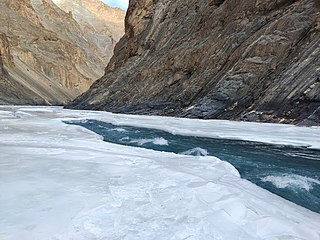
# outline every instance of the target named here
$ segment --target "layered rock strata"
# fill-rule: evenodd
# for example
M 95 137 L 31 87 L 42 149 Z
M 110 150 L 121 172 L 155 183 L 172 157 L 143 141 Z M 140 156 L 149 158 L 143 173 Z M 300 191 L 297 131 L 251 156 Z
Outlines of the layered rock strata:
M 85 31 L 80 24 L 74 17 L 72 12 L 67 12 L 61 9 L 52 0 L 5 0 L 0 2 L 0 24 L 1 48 L 3 67 L 6 71 L 7 79 L 11 79 L 4 85 L 0 85 L 1 89 L 0 94 L 1 104 L 64 104 L 88 89 L 93 82 L 104 74 L 104 69 L 109 60 L 114 44 L 105 43 L 105 49 L 90 39 L 93 33 L 104 32 L 103 28 L 97 27 L 91 31 Z M 114 36 L 114 41 L 119 40 L 121 33 L 124 33 L 124 26 L 117 25 L 118 35 Z M 98 35 L 95 39 L 106 42 L 110 39 L 103 35 Z M 90 22 L 101 21 L 93 14 Z M 124 12 L 118 15 L 120 21 L 124 19 Z M 87 3 L 83 0 L 83 8 L 88 7 Z M 18 100 L 13 96 L 19 96 Z
M 125 113 L 166 115 L 183 117 L 228 119 L 273 122 L 315 124 L 320 122 L 320 5 L 318 0 L 259 0 L 255 1 L 245 0 L 206 0 L 202 1 L 190 0 L 131 0 L 126 19 L 126 34 L 116 46 L 115 53 L 109 64 L 103 77 L 94 83 L 90 90 L 78 98 L 70 107 L 77 108 L 94 109 Z

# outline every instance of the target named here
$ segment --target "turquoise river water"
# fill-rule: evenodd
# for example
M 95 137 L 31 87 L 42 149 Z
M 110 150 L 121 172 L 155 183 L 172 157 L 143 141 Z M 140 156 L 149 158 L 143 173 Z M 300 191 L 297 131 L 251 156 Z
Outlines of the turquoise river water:
M 276 145 L 245 141 L 221 139 L 175 135 L 159 130 L 126 126 L 117 126 L 99 121 L 93 120 L 69 122 L 68 123 L 82 126 L 102 136 L 105 141 L 118 144 L 139 147 L 161 151 L 171 152 L 188 155 L 202 155 L 215 156 L 222 160 L 227 161 L 237 168 L 243 178 L 286 199 L 311 210 L 320 213 L 320 151 L 305 148 Z

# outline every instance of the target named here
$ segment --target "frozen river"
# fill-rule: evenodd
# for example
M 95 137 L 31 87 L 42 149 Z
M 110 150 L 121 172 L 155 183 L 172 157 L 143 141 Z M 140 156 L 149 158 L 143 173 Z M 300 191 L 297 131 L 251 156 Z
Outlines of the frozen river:
M 192 156 L 122 145 L 103 141 L 102 137 L 82 127 L 65 124 L 66 121 L 83 121 L 91 119 L 114 124 L 121 134 L 121 125 L 162 130 L 180 135 L 204 137 L 219 137 L 223 139 L 238 139 L 307 147 L 319 150 L 320 128 L 303 128 L 287 125 L 244 123 L 238 123 L 227 121 L 208 121 L 140 116 L 118 115 L 102 112 L 64 110 L 58 107 L 0 107 L 0 240 L 9 240 L 152 240 L 165 239 L 212 240 L 216 239 L 237 240 L 251 240 L 255 239 L 274 240 L 293 239 L 320 240 L 320 215 L 274 194 L 242 178 L 234 166 L 213 156 Z M 128 140 L 142 146 L 153 142 L 160 146 L 170 146 L 170 139 L 163 137 L 155 138 L 138 138 Z M 216 155 L 209 149 L 199 148 L 192 151 L 198 155 Z M 264 179 L 266 184 L 275 184 L 274 180 L 268 176 Z M 306 188 L 316 188 L 313 180 L 307 183 Z M 186 151 L 194 149 L 186 145 Z
M 230 163 L 236 167 L 242 177 L 260 186 L 289 200 L 316 212 L 320 213 L 320 151 L 305 148 L 284 146 L 237 140 L 219 139 L 200 137 L 174 135 L 164 131 L 152 129 L 127 126 L 117 126 L 112 124 L 94 120 L 73 122 L 73 124 L 80 125 L 101 135 L 105 141 L 118 144 L 140 147 L 160 151 L 173 152 L 179 154 L 199 156 L 215 156 Z

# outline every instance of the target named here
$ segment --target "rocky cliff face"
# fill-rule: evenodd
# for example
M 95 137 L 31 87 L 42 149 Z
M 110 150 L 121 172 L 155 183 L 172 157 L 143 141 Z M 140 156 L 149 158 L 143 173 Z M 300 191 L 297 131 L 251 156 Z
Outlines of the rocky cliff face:
M 0 35 L 0 39 L 3 68 L 6 72 L 6 85 L 0 85 L 0 104 L 63 104 L 73 99 L 78 95 L 88 89 L 92 82 L 103 75 L 105 66 L 109 60 L 114 46 L 110 41 L 110 36 L 115 43 L 124 32 L 124 26 L 114 24 L 100 19 L 97 14 L 92 14 L 89 23 L 77 21 L 73 13 L 60 8 L 51 0 L 2 0 L 0 4 Z M 97 0 L 85 1 L 87 0 L 78 0 L 83 5 L 74 11 L 78 12 L 90 7 L 95 2 L 102 3 Z M 117 34 L 109 33 L 109 35 L 102 34 L 107 26 L 117 29 Z M 118 21 L 123 21 L 125 12 L 118 10 Z M 103 22 L 103 26 L 91 26 L 96 22 Z M 84 29 L 81 24 L 86 24 L 91 30 Z M 99 46 L 98 42 L 105 42 L 104 47 Z M 116 18 L 110 14 L 109 19 Z M 96 42 L 91 39 L 95 38 Z
M 320 2 L 316 0 L 239 0 L 206 0 L 202 1 L 190 0 L 131 0 L 126 19 L 126 34 L 116 46 L 115 53 L 106 70 L 106 74 L 91 87 L 89 91 L 78 98 L 70 107 L 103 110 L 117 112 L 168 115 L 186 117 L 231 119 L 257 121 L 315 124 L 319 123 L 320 113 Z
M 103 57 L 105 62 L 109 62 L 109 61 L 113 54 L 113 50 L 116 44 L 124 34 L 124 24 L 125 12 L 118 8 L 112 8 L 98 0 L 53 0 L 54 3 L 66 12 L 71 12 L 73 17 L 79 24 L 82 31 L 86 33 L 87 40 L 93 44 L 98 47 L 98 50 Z M 104 69 L 106 65 L 105 63 Z
M 5 34 L 0 34 L 0 92 L 0 104 L 11 104 L 15 103 L 34 104 L 40 104 L 41 100 L 34 96 L 35 94 L 31 91 L 23 86 L 23 85 L 16 81 L 11 77 L 6 69 L 8 67 L 13 68 L 15 67 L 14 62 L 13 56 L 11 54 L 9 46 L 9 40 Z

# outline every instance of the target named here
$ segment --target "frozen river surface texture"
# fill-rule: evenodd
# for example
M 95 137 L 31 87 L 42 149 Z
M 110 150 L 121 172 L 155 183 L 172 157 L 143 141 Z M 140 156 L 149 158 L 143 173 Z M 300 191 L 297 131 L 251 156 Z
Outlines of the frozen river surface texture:
M 229 139 L 234 132 L 246 132 L 245 138 L 257 137 L 266 142 L 277 141 L 282 143 L 316 147 L 315 136 L 319 136 L 319 128 L 302 129 L 291 126 L 253 125 L 249 133 L 241 123 L 235 123 L 208 121 L 188 120 L 164 118 L 158 120 L 151 117 L 115 115 L 108 113 L 64 110 L 53 107 L 0 107 L 0 240 L 7 240 L 145 240 L 170 239 L 209 240 L 213 239 L 240 240 L 263 239 L 274 240 L 295 239 L 316 240 L 320 239 L 320 215 L 290 202 L 239 177 L 238 171 L 230 164 L 211 156 L 187 156 L 103 142 L 101 137 L 81 127 L 64 124 L 63 121 L 93 119 L 120 124 L 124 121 L 144 127 L 157 126 L 163 127 L 160 122 L 166 121 L 166 126 L 172 130 L 197 133 L 191 126 L 205 132 L 206 127 L 215 128 L 226 134 Z M 268 126 L 272 129 L 290 133 L 280 140 L 275 137 L 269 138 L 266 134 Z M 158 139 L 158 143 L 165 144 L 162 139 Z

